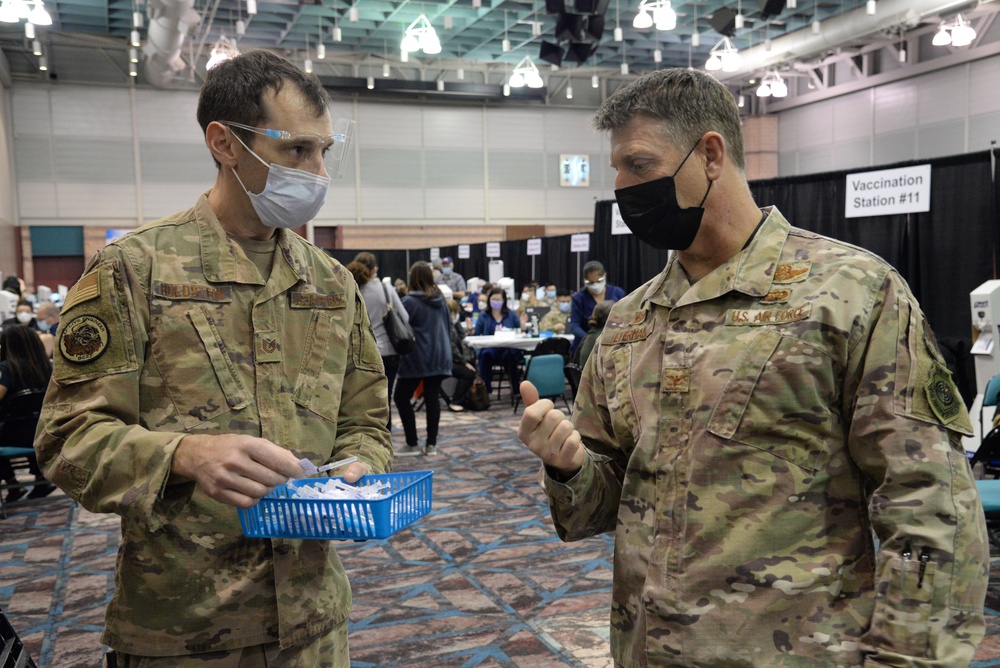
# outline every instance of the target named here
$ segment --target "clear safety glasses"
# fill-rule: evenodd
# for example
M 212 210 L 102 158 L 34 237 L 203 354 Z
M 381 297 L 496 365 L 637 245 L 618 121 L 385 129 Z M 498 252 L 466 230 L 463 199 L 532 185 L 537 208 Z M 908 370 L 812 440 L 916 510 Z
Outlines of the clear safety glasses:
M 299 168 L 312 164 L 319 156 L 324 163 L 329 178 L 341 178 L 352 147 L 355 124 L 354 119 L 338 118 L 333 121 L 333 135 L 322 135 L 314 133 L 299 133 L 251 126 L 229 121 L 221 121 L 224 125 L 241 129 L 270 138 L 278 142 L 276 149 L 291 164 L 285 165 Z

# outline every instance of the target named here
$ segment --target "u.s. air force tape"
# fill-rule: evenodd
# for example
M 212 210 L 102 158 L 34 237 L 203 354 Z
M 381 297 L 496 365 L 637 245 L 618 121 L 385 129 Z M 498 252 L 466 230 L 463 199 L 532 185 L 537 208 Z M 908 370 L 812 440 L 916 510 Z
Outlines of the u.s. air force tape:
M 110 335 L 107 327 L 103 321 L 94 315 L 81 315 L 70 321 L 60 333 L 59 344 L 59 349 L 62 355 L 68 362 L 80 364 L 90 362 L 100 357 L 106 350 L 110 341 Z

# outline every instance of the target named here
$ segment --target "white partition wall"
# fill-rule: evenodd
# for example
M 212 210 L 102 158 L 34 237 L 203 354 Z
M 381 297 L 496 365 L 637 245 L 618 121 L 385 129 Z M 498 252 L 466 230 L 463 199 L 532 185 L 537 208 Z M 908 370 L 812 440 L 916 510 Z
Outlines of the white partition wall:
M 503 225 L 591 226 L 594 201 L 613 197 L 613 176 L 607 171 L 607 139 L 590 129 L 591 112 L 562 109 L 369 103 L 341 98 L 331 103 L 332 116 L 354 118 L 357 124 L 354 160 L 347 165 L 342 179 L 333 182 L 327 202 L 314 223 L 318 226 L 451 226 L 495 228 Z M 216 172 L 195 117 L 197 94 L 190 92 L 86 86 L 17 84 L 12 91 L 14 158 L 21 225 L 75 225 L 129 228 L 188 207 L 214 180 Z M 592 171 L 590 188 L 563 188 L 559 182 L 559 155 L 565 153 L 589 155 Z

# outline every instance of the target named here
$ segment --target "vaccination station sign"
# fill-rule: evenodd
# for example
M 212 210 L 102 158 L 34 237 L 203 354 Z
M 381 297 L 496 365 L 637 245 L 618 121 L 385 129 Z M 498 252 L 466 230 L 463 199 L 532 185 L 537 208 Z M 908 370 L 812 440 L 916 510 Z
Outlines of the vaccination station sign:
M 930 208 L 931 165 L 927 164 L 909 167 L 851 174 L 846 177 L 846 193 L 845 218 L 851 218 L 909 213 L 928 212 Z

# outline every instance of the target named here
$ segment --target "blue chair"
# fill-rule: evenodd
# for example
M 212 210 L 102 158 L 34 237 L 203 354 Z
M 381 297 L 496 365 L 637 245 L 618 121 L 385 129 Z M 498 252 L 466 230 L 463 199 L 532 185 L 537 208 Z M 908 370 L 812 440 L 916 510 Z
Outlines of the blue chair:
M 560 354 L 554 353 L 552 354 L 532 355 L 526 366 L 525 379 L 533 383 L 538 390 L 540 398 L 561 398 L 569 411 L 570 407 L 565 397 L 566 381 L 564 374 L 565 358 Z M 515 400 L 514 411 L 516 414 L 521 398 L 519 392 L 515 392 Z
M 32 445 L 45 393 L 45 388 L 22 390 L 6 396 L 0 407 L 0 459 L 8 459 L 15 470 L 29 468 L 35 455 Z M 0 519 L 6 519 L 4 498 L 6 489 L 30 487 L 40 484 L 36 479 L 29 482 L 20 482 L 8 483 L 0 480 Z
M 998 396 L 1000 396 L 1000 374 L 994 376 L 990 379 L 984 392 L 983 401 L 981 405 L 979 418 L 980 420 L 980 433 L 984 435 L 987 433 L 984 427 L 983 421 L 984 409 L 987 406 L 997 406 L 998 402 Z

